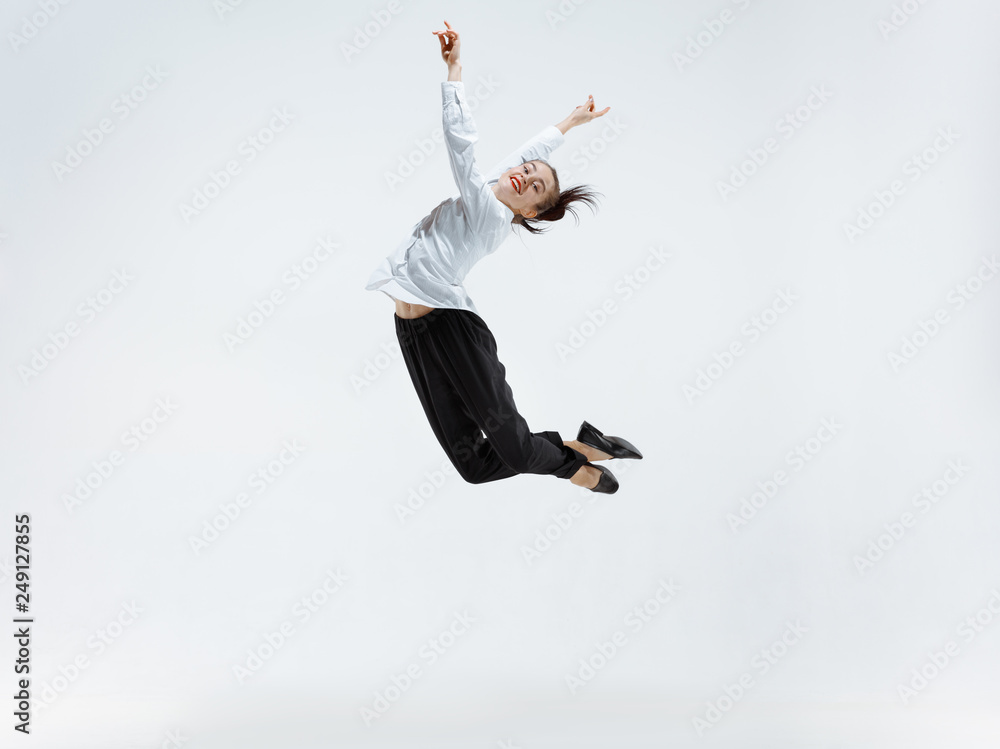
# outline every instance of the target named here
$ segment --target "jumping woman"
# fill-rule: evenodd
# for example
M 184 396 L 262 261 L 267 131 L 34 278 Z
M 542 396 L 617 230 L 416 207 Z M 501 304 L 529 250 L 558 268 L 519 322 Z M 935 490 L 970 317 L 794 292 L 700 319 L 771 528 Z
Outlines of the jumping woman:
M 576 440 L 564 442 L 556 431 L 532 433 L 516 407 L 493 336 L 461 283 L 475 263 L 496 250 L 518 224 L 533 234 L 544 231 L 533 224 L 560 220 L 576 200 L 595 206 L 595 194 L 579 186 L 561 192 L 556 172 L 544 159 L 564 141 L 565 132 L 605 114 L 610 107 L 596 113 L 592 96 L 558 125 L 547 127 L 485 175 L 481 174 L 472 149 L 479 137 L 466 100 L 461 74 L 459 33 L 445 20 L 446 30 L 436 31 L 449 77 L 442 85 L 443 131 L 450 164 L 461 197 L 443 200 L 372 274 L 365 289 L 382 291 L 395 301 L 395 328 L 407 369 L 435 436 L 464 481 L 478 484 L 526 473 L 554 475 L 596 492 L 614 494 L 620 485 L 609 469 L 590 463 L 613 458 L 642 459 L 641 453 L 627 440 L 605 435 L 584 420 Z

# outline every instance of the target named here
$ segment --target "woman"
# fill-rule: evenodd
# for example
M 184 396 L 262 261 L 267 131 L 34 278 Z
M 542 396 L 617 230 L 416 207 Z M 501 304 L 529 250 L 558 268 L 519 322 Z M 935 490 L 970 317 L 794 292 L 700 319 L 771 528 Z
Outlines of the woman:
M 605 435 L 584 420 L 576 441 L 563 442 L 557 431 L 533 433 L 517 410 L 494 339 L 462 285 L 463 278 L 477 261 L 496 250 L 518 223 L 532 233 L 543 232 L 534 223 L 561 219 L 576 200 L 594 206 L 594 194 L 578 186 L 561 192 L 555 170 L 543 159 L 564 141 L 564 135 L 570 128 L 606 114 L 610 107 L 596 113 L 592 96 L 557 126 L 549 126 L 486 175 L 480 174 L 472 148 L 479 138 L 465 98 L 461 74 L 459 35 L 446 20 L 447 30 L 431 32 L 439 36 L 442 56 L 448 67 L 448 80 L 442 83 L 444 134 L 449 160 L 461 197 L 445 200 L 413 228 L 411 235 L 373 273 L 365 289 L 382 291 L 395 300 L 395 326 L 406 366 L 433 432 L 461 476 L 470 483 L 484 483 L 524 473 L 551 474 L 597 492 L 615 493 L 619 484 L 610 470 L 590 463 L 611 458 L 643 458 L 633 445 L 622 439 Z

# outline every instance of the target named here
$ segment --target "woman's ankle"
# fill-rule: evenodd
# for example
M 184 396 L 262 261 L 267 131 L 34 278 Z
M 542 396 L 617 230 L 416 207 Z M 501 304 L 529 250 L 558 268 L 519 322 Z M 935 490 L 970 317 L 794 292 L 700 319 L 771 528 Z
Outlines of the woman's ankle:
M 591 462 L 610 459 L 611 456 L 603 452 L 574 440 L 572 441 L 564 441 L 564 445 L 568 446 L 572 449 L 582 454 Z

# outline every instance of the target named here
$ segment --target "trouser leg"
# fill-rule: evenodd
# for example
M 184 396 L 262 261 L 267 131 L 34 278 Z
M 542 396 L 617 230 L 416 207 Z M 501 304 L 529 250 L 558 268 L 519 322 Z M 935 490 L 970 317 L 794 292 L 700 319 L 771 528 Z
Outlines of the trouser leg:
M 550 431 L 533 433 L 518 411 L 510 388 L 506 381 L 506 370 L 498 358 L 495 340 L 482 318 L 466 310 L 438 309 L 425 316 L 408 321 L 396 317 L 397 332 L 413 382 L 436 436 L 462 475 L 474 483 L 496 480 L 520 473 L 550 474 L 562 478 L 571 478 L 588 459 L 564 444 L 558 432 Z
M 434 347 L 429 340 L 427 316 L 438 314 L 434 312 L 415 319 L 405 319 L 395 316 L 396 331 L 406 366 L 421 404 L 435 437 L 462 478 L 470 483 L 481 483 L 517 475 L 502 460 L 486 438 L 460 396 L 441 367 Z

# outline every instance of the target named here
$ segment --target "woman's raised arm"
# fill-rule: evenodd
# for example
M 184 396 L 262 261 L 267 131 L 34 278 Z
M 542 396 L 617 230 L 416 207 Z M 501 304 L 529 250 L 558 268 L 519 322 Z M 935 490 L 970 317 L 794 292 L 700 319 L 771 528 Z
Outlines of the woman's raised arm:
M 442 82 L 442 127 L 451 169 L 462 200 L 463 215 L 470 227 L 477 229 L 483 226 L 490 215 L 497 216 L 499 204 L 478 168 L 475 157 L 475 146 L 478 142 L 478 132 L 468 104 L 465 99 L 464 84 L 461 80 L 461 64 L 459 59 L 460 41 L 458 33 L 448 24 L 448 31 L 436 32 L 441 40 L 442 57 L 448 65 L 449 75 L 448 81 Z
M 588 122 L 606 113 L 610 107 L 598 112 L 593 111 L 595 107 L 592 94 L 585 103 L 577 107 L 562 121 L 556 125 L 547 127 L 509 154 L 483 176 L 487 182 L 497 178 L 505 171 L 524 162 L 538 159 L 547 160 L 552 151 L 564 143 L 564 136 L 571 128 Z

